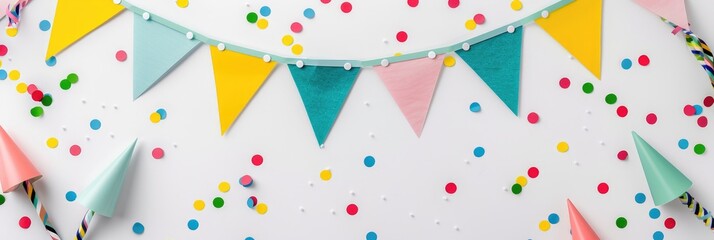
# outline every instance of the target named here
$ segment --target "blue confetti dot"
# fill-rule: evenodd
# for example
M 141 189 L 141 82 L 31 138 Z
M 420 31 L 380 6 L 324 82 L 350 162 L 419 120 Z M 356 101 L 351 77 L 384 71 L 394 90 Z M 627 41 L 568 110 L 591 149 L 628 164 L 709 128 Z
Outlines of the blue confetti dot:
M 476 147 L 473 151 L 474 156 L 479 158 L 483 156 L 485 154 L 485 150 L 484 148 L 479 146 L 480 147 Z
M 703 109 L 703 107 L 697 104 L 692 106 L 695 108 L 695 115 L 700 115 L 702 113 Z
M 366 234 L 366 240 L 377 240 L 378 237 L 376 233 L 372 231 L 371 231 Z
M 686 139 L 681 139 L 678 141 L 678 145 L 680 149 L 684 150 L 688 148 L 689 144 L 688 140 Z
M 626 70 L 630 69 L 632 66 L 632 61 L 628 58 L 624 58 L 626 59 L 623 59 L 621 63 L 621 67 Z
M 198 221 L 194 219 L 190 219 L 187 224 L 188 228 L 193 231 L 197 229 L 198 229 L 199 225 L 199 222 Z
M 56 62 L 56 58 L 55 56 L 51 56 L 50 58 L 46 60 L 46 65 L 51 67 L 56 65 L 57 61 Z
M 134 233 L 139 235 L 144 233 L 145 229 L 143 225 L 139 222 L 136 222 L 132 227 L 132 229 Z
M 646 195 L 643 193 L 637 193 L 635 196 L 635 202 L 639 204 L 641 204 L 645 202 L 646 200 Z
M 548 216 L 548 220 L 551 224 L 555 224 L 559 223 L 560 219 L 558 214 L 554 213 L 552 213 Z
M 0 80 L 6 80 L 8 76 L 8 74 L 6 70 L 2 69 L 0 69 Z
M 97 119 L 92 119 L 90 122 L 90 128 L 93 130 L 97 130 L 101 128 L 101 121 Z
M 40 30 L 44 31 L 48 31 L 50 29 L 51 25 L 51 23 L 47 20 L 42 20 L 39 25 Z
M 260 14 L 265 17 L 267 17 L 271 14 L 271 10 L 270 7 L 266 6 L 262 6 L 260 9 Z
M 649 212 L 649 217 L 653 219 L 655 219 L 659 218 L 661 214 L 660 210 L 656 208 L 652 208 Z
M 315 16 L 315 11 L 311 8 L 306 8 L 303 13 L 305 17 L 309 19 L 313 19 Z
M 372 156 L 366 156 L 364 159 L 364 164 L 366 167 L 370 167 L 370 168 L 374 166 L 375 164 L 375 158 Z
M 246 237 L 245 240 L 256 240 L 254 238 L 249 236 L 250 237 Z
M 161 108 L 156 111 L 160 116 L 160 119 L 163 120 L 167 117 L 167 113 L 165 109 Z
M 481 111 L 481 107 L 479 103 L 478 102 L 475 102 L 471 103 L 470 107 L 470 111 L 473 112 L 479 112 Z
M 652 236 L 653 238 L 653 240 L 663 240 L 664 238 L 664 234 L 660 231 L 655 231 Z
M 248 198 L 246 203 L 248 207 L 252 209 L 253 208 L 257 205 L 256 204 L 253 199 L 254 198 L 250 197 Z
M 68 191 L 65 196 L 66 200 L 70 202 L 72 202 L 76 200 L 77 196 L 77 194 L 73 191 Z

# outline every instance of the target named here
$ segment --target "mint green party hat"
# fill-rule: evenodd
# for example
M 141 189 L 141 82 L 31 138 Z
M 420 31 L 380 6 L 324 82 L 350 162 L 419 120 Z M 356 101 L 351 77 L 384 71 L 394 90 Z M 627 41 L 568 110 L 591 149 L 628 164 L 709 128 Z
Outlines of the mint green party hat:
M 636 133 L 633 131 L 632 133 L 640 159 L 650 190 L 653 199 L 656 206 L 660 206 L 677 198 L 688 190 L 692 186 L 692 182 L 682 173 L 649 144 Z
M 85 189 L 79 197 L 79 202 L 91 210 L 101 215 L 108 217 L 112 217 L 124 182 L 126 171 L 131 161 L 133 153 L 137 140 L 135 139 L 133 143 L 122 153 L 88 186 Z

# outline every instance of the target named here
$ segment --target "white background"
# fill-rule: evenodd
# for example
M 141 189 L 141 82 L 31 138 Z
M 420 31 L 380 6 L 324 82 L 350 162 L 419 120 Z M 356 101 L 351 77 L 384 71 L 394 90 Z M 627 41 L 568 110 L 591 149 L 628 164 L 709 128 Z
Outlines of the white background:
M 634 129 L 693 180 L 693 194 L 706 206 L 714 207 L 714 194 L 708 184 L 713 166 L 710 152 L 696 156 L 691 149 L 696 142 L 714 148 L 711 129 L 697 127 L 695 118 L 681 114 L 685 104 L 700 104 L 703 97 L 713 94 L 708 79 L 688 51 L 682 36 L 669 34 L 671 28 L 631 1 L 605 1 L 603 20 L 603 78 L 598 81 L 541 29 L 532 23 L 524 28 L 520 117 L 516 117 L 459 58 L 455 67 L 444 68 L 422 137 L 417 138 L 373 70 L 363 69 L 323 149 L 319 149 L 295 86 L 285 65 L 278 67 L 226 136 L 221 138 L 208 47 L 201 46 L 161 82 L 136 101 L 132 101 L 132 15 L 126 11 L 61 54 L 55 67 L 47 67 L 43 60 L 49 34 L 38 29 L 40 20 L 53 18 L 54 1 L 36 0 L 25 10 L 18 37 L 0 36 L 0 41 L 11 50 L 2 60 L 4 70 L 18 69 L 22 74 L 21 80 L 54 95 L 55 102 L 39 120 L 28 115 L 34 104 L 28 95 L 15 92 L 15 81 L 0 81 L 0 122 L 45 175 L 35 185 L 61 235 L 70 240 L 86 209 L 78 203 L 64 200 L 65 192 L 72 190 L 81 195 L 82 189 L 136 137 L 140 138 L 115 218 L 96 217 L 90 229 L 90 239 L 245 239 L 364 239 L 366 232 L 375 231 L 381 239 L 569 239 L 566 198 L 571 198 L 602 239 L 651 239 L 653 231 L 663 231 L 666 239 L 707 239 L 713 234 L 676 201 L 662 206 L 660 219 L 650 220 L 651 197 L 642 205 L 634 202 L 634 194 L 649 191 L 629 132 Z M 0 207 L 0 227 L 4 239 L 48 239 L 29 201 L 18 191 L 5 195 L 8 201 Z M 707 13 L 714 5 L 706 0 L 687 1 L 692 27 L 704 39 L 714 39 L 714 26 Z M 542 171 L 518 196 L 502 190 L 535 165 Z M 631 113 L 625 118 L 616 117 L 615 106 L 605 104 L 604 96 L 612 91 L 618 95 L 618 104 L 627 105 Z M 244 204 L 251 194 L 270 206 L 267 215 L 259 215 Z M 68 91 L 59 90 L 58 82 L 71 72 L 77 72 L 81 79 Z M 561 220 L 545 233 L 539 230 L 537 224 L 555 212 Z M 167 119 L 153 125 L 148 116 L 159 107 L 168 110 Z M 246 190 L 236 182 L 244 173 L 255 177 L 255 187 Z M 459 187 L 445 202 L 444 184 L 454 181 Z M 222 195 L 227 204 L 219 210 L 210 206 L 211 198 Z M 131 232 L 132 223 L 140 221 L 147 229 L 141 237 Z M 34 222 L 29 230 L 19 228 L 18 219 L 29 215 Z M 258 168 L 249 163 L 252 154 L 262 154 L 266 162 Z M 162 147 L 167 155 L 159 161 L 150 157 L 153 147 Z M 639 67 L 635 58 L 646 53 L 653 62 L 647 67 Z M 318 172 L 329 167 L 333 173 L 332 181 L 321 182 Z M 129 60 L 120 64 L 113 56 L 120 48 L 128 52 Z M 357 216 L 348 216 L 344 209 L 350 202 L 360 205 Z M 570 151 L 562 155 L 554 148 L 559 141 L 570 142 Z M 532 126 L 525 118 L 529 112 L 538 112 L 542 121 Z M 595 92 L 588 95 L 579 90 L 583 82 L 594 82 Z M 367 169 L 361 162 L 366 155 L 376 156 L 376 166 Z M 216 187 L 223 180 L 233 184 L 230 193 L 220 193 Z M 614 220 L 622 215 L 630 221 L 626 229 L 617 229 Z M 558 87 L 558 80 L 566 75 L 573 83 L 567 91 Z M 73 158 L 67 149 L 74 144 L 82 145 L 82 155 Z M 610 193 L 601 196 L 596 189 L 600 181 L 610 184 Z M 56 136 L 61 143 L 57 149 L 46 148 L 45 140 Z M 619 66 L 624 57 L 636 61 L 632 69 L 625 71 Z M 652 111 L 660 117 L 656 125 L 647 125 L 644 119 Z M 199 198 L 210 204 L 199 213 L 191 205 Z M 471 151 L 478 145 L 486 148 L 486 156 L 476 159 Z M 195 218 L 201 223 L 197 231 L 187 230 L 186 221 Z M 666 230 L 662 221 L 673 216 L 677 222 L 675 229 Z M 98 132 L 89 128 L 90 119 L 101 119 L 103 126 Z M 627 161 L 618 161 L 615 154 L 624 148 L 631 154 Z M 477 100 L 484 109 L 478 113 L 469 112 L 468 105 Z M 687 150 L 678 149 L 677 140 L 687 138 L 692 146 Z M 413 19 L 426 25 L 429 19 Z M 711 108 L 702 114 L 711 118 Z

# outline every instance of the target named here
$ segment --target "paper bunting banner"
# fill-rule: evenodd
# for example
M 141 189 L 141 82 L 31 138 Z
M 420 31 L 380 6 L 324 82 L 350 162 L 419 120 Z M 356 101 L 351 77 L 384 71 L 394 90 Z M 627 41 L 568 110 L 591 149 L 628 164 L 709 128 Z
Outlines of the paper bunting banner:
M 434 91 L 442 69 L 444 55 L 439 55 L 435 59 L 425 58 L 396 63 L 391 64 L 385 67 L 374 67 L 374 69 L 380 77 L 402 112 L 407 119 L 417 136 L 421 135 L 428 112 Z
M 349 71 L 342 67 L 304 66 L 300 68 L 292 64 L 288 66 L 297 88 L 301 97 L 319 145 L 323 145 L 357 77 L 361 69 L 357 67 L 352 67 Z
M 106 22 L 124 9 L 124 7 L 107 0 L 93 0 L 89 1 L 75 0 L 58 0 L 57 4 L 51 32 L 50 39 L 45 59 L 48 59 L 66 48 Z
M 689 28 L 688 18 L 684 0 L 633 0 L 638 4 L 644 8 L 656 14 L 661 17 L 669 20 L 675 24 L 684 28 Z
M 134 80 L 133 94 L 135 100 L 160 80 L 199 45 L 199 41 L 187 39 L 185 35 L 164 26 L 151 20 L 145 20 L 139 15 L 135 15 L 134 20 L 134 61 L 133 82 Z
M 228 50 L 220 50 L 214 46 L 210 46 L 214 74 L 221 130 L 221 134 L 224 135 L 265 81 L 277 64 L 274 62 L 266 62 L 262 59 L 239 53 Z
M 602 32 L 602 0 L 577 0 L 552 13 L 546 18 L 535 19 L 535 22 L 560 44 L 594 75 L 599 79 L 601 78 L 601 54 Z
M 511 33 L 506 32 L 471 46 L 468 50 L 460 50 L 455 51 L 480 77 L 509 108 L 516 115 L 518 115 L 521 60 L 522 36 L 522 27 L 518 27 Z

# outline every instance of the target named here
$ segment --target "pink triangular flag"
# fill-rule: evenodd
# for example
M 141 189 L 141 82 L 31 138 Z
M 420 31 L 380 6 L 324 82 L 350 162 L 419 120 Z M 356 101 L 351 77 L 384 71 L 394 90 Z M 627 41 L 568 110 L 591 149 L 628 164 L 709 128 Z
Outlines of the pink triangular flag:
M 374 68 L 377 73 L 383 81 L 389 91 L 416 134 L 420 136 L 422 131 L 432 98 L 442 67 L 444 56 L 440 55 L 433 59 L 429 58 L 418 59 L 390 64 L 386 67 L 380 66 Z
M 683 28 L 689 28 L 688 19 L 684 0 L 633 0 L 638 4 L 661 17 L 666 19 L 674 23 Z
M 12 191 L 25 181 L 29 181 L 32 182 L 42 177 L 40 173 L 7 133 L 0 125 L 0 185 L 2 185 L 2 192 L 6 193 Z
M 597 240 L 601 239 L 597 235 L 570 200 L 569 198 L 567 201 L 570 221 L 572 238 L 574 240 Z

